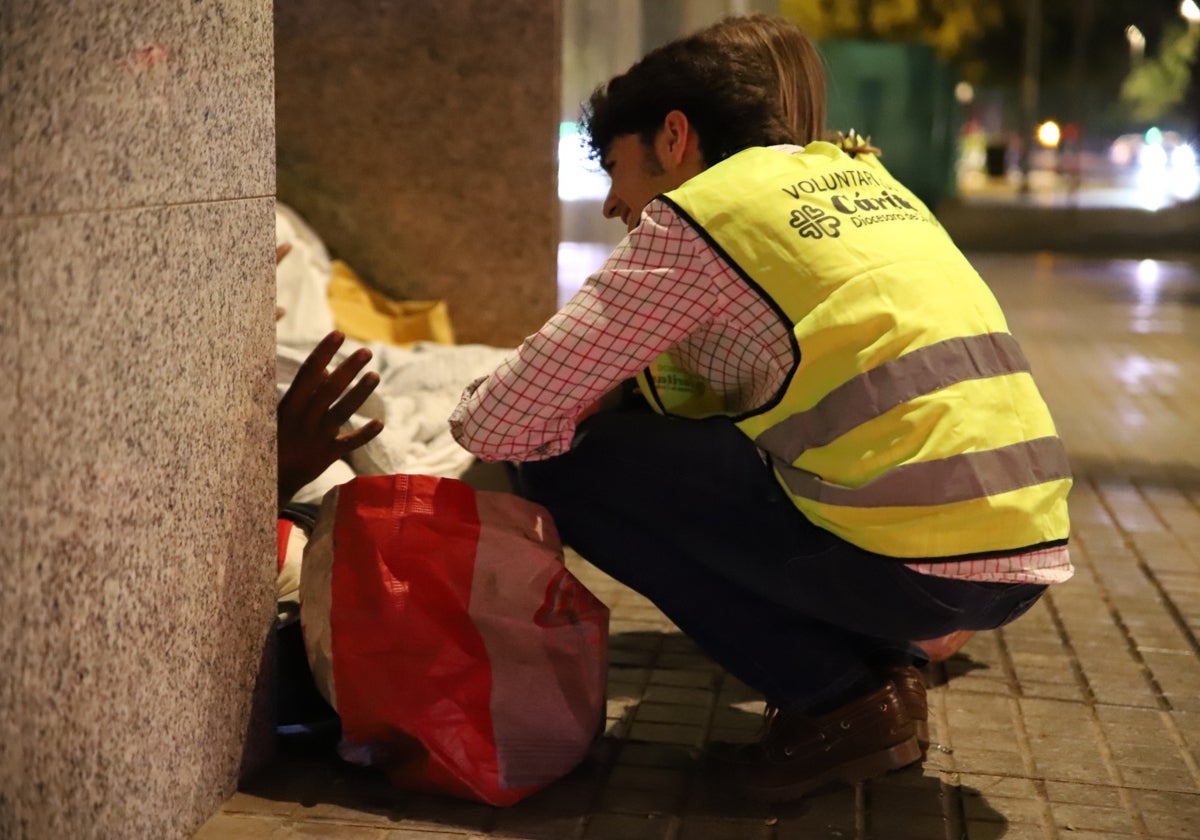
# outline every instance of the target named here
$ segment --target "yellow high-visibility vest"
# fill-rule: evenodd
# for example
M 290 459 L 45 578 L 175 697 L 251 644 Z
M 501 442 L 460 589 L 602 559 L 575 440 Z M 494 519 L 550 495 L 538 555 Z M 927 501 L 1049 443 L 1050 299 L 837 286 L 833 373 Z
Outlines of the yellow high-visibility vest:
M 777 478 L 799 509 L 813 522 L 867 551 L 900 558 L 945 558 L 1013 552 L 1066 542 L 1069 530 L 1067 496 L 1072 482 L 1065 451 L 1044 401 L 994 296 L 925 206 L 887 172 L 874 155 L 849 156 L 831 144 L 817 142 L 797 153 L 765 148 L 750 148 L 712 167 L 663 197 L 784 320 L 793 335 L 794 369 L 773 399 L 731 419 L 770 456 Z M 639 378 L 644 393 L 659 412 L 691 417 L 725 413 L 706 382 L 666 353 Z

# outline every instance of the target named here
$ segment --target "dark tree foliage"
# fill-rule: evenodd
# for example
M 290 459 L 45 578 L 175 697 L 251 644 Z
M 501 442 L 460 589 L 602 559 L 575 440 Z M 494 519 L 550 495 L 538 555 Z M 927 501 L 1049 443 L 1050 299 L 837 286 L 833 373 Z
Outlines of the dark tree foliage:
M 1038 119 L 1050 117 L 1095 128 L 1127 130 L 1139 121 L 1136 115 L 1154 110 L 1148 96 L 1134 103 L 1125 82 L 1136 62 L 1125 32 L 1131 24 L 1145 36 L 1144 64 L 1151 65 L 1162 55 L 1172 58 L 1170 79 L 1186 81 L 1187 67 L 1178 60 L 1179 51 L 1172 48 L 1171 30 L 1180 31 L 1179 0 L 781 0 L 780 9 L 819 39 L 842 38 L 928 43 L 977 88 L 1005 91 L 1014 110 L 1022 99 L 1021 88 L 1027 69 L 1025 53 L 1028 15 L 1037 10 L 1040 48 L 1037 52 Z M 1175 95 L 1169 116 L 1182 123 L 1200 123 L 1200 70 L 1193 61 L 1190 87 L 1181 103 Z M 1144 66 L 1137 89 L 1165 87 L 1151 71 L 1157 68 Z
M 1115 92 L 1130 69 L 1130 47 L 1125 34 L 1126 26 L 1136 25 L 1147 38 L 1147 53 L 1152 53 L 1161 40 L 1164 27 L 1178 20 L 1178 0 L 1042 0 L 1042 79 L 1070 79 L 1074 63 L 1082 61 L 1082 70 L 1086 81 L 1103 85 Z M 974 82 L 990 85 L 1018 84 L 1022 71 L 1022 46 L 1025 28 L 1026 0 L 991 0 L 1002 8 L 1003 22 L 964 50 L 961 63 Z

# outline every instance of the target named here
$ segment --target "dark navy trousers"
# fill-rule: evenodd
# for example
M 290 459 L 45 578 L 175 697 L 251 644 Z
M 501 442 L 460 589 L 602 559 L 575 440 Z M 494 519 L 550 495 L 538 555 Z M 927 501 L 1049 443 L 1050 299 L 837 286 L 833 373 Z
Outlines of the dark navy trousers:
M 809 522 L 792 504 L 750 440 L 727 418 L 695 420 L 662 417 L 647 410 L 626 410 L 597 414 L 580 425 L 569 453 L 519 466 L 520 492 L 549 509 L 565 542 L 593 564 L 650 599 L 719 664 L 781 708 L 817 709 L 847 698 L 859 687 L 876 685 L 884 667 L 921 660 L 910 640 L 935 638 L 960 629 L 990 629 L 1014 620 L 1037 601 L 1045 585 L 958 581 L 913 572 L 897 560 L 863 551 Z

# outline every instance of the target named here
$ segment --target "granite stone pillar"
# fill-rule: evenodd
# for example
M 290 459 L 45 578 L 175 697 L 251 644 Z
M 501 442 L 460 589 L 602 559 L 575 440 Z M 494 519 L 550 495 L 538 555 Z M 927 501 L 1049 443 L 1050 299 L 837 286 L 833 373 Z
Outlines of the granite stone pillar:
M 0 469 L 0 505 L 6 525 L 0 541 L 0 837 L 19 840 L 187 838 L 233 790 L 246 743 L 252 694 L 272 614 L 274 474 L 273 301 L 274 173 L 272 11 L 269 0 L 204 0 L 182 4 L 143 0 L 0 0 Z
M 276 0 L 276 89 L 279 196 L 311 223 L 333 252 L 380 289 L 399 299 L 446 298 L 459 341 L 512 346 L 540 326 L 556 307 L 556 258 L 559 222 L 556 180 L 561 34 L 559 0 L 339 0 Z

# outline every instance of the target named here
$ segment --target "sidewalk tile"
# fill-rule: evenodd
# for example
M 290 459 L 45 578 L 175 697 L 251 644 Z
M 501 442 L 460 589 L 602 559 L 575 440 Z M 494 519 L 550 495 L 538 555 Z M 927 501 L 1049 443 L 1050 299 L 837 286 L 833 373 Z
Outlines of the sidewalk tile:
M 1094 831 L 1115 834 L 1136 834 L 1135 830 L 1128 814 L 1122 808 L 1056 803 L 1052 803 L 1051 807 L 1055 822 L 1058 826 L 1070 832 L 1082 831 Z
M 1155 837 L 1172 838 L 1179 840 L 1195 840 L 1197 833 L 1197 826 L 1200 826 L 1200 806 L 1183 809 L 1175 809 L 1168 811 L 1158 811 L 1146 810 L 1142 811 L 1142 817 L 1148 831 Z
M 694 767 L 699 752 L 675 745 L 659 743 L 647 743 L 627 742 L 618 754 L 618 766 L 628 765 L 669 768 L 680 770 Z
M 682 785 L 676 789 L 654 788 L 649 789 L 610 787 L 605 788 L 601 796 L 600 809 L 606 812 L 630 813 L 646 815 L 669 815 L 675 813 L 682 798 Z
M 713 743 L 744 744 L 753 743 L 758 740 L 760 726 L 758 724 L 726 727 L 714 725 L 709 729 L 709 740 Z
M 1150 743 L 1113 742 L 1110 746 L 1114 761 L 1121 766 L 1153 767 L 1178 770 L 1186 774 L 1187 769 L 1174 744 L 1166 737 L 1154 738 L 1151 732 L 1151 737 L 1147 739 Z
M 278 798 L 259 795 L 238 790 L 222 807 L 222 812 L 230 814 L 252 814 L 262 816 L 274 816 L 285 818 L 291 815 L 301 807 L 298 803 L 289 798 L 289 791 L 285 788 L 278 791 Z
M 983 773 L 996 773 L 1017 776 L 1025 775 L 1025 766 L 1021 755 L 1017 752 L 1012 752 L 970 748 L 956 748 L 954 755 L 955 764 L 961 771 Z
M 337 824 L 317 824 L 305 822 L 289 826 L 282 836 L 290 840 L 391 840 L 389 831 L 366 826 Z M 466 835 L 457 835 L 454 840 L 461 840 Z M 420 840 L 427 840 L 423 836 Z
M 992 840 L 1001 836 L 1005 840 L 1051 840 L 1052 835 L 1045 834 L 1041 826 L 1030 824 L 1012 824 L 1005 826 L 1002 834 L 997 834 L 994 824 L 986 822 L 968 821 L 967 836 L 968 840 Z M 1076 836 L 1072 833 L 1070 837 L 1074 840 Z
M 278 840 L 283 834 L 285 822 L 278 818 L 221 813 L 208 820 L 193 836 L 193 840 Z
M 483 832 L 490 821 L 496 809 L 481 804 L 454 799 L 444 796 L 425 796 L 415 798 L 405 813 L 403 820 L 397 827 L 409 830 L 442 831 L 452 829 L 467 833 Z
M 598 798 L 605 780 L 598 773 L 593 776 L 573 774 L 541 791 L 537 792 L 517 805 L 514 809 L 524 814 L 535 814 L 547 817 L 568 817 L 588 813 Z M 497 818 L 507 812 L 502 809 L 497 812 Z
M 675 724 L 693 727 L 705 727 L 711 717 L 708 707 L 700 706 L 684 705 L 643 701 L 636 709 L 633 719 L 638 723 L 654 723 Z
M 1084 698 L 1081 690 L 1075 683 L 1055 682 L 1043 682 L 1033 681 L 1021 676 L 1019 680 L 1022 692 L 1024 696 L 1035 698 L 1078 701 Z
M 1037 789 L 1031 780 L 1022 776 L 1004 776 L 957 773 L 946 776 L 948 784 L 960 786 L 961 795 L 978 797 L 1008 799 L 1037 799 Z
M 777 806 L 776 840 L 814 840 L 828 838 L 832 840 L 853 840 L 856 836 L 856 794 L 853 788 L 846 787 L 821 793 L 801 803 Z
M 706 707 L 711 705 L 714 699 L 713 692 L 707 689 L 650 684 L 645 690 L 644 701 Z
M 762 726 L 765 704 L 747 704 L 735 707 L 727 706 L 718 706 L 713 715 L 713 725 L 730 728 L 758 730 Z
M 685 777 L 675 770 L 633 765 L 617 765 L 608 778 L 607 785 L 611 788 L 620 788 L 664 791 L 676 795 L 682 793 L 686 781 Z
M 584 818 L 580 816 L 566 817 L 532 813 L 519 809 L 503 809 L 498 812 L 494 828 L 486 836 L 527 840 L 576 840 L 582 836 L 584 829 Z
M 873 811 L 869 821 L 870 836 L 885 838 L 889 840 L 928 840 L 945 836 L 945 827 L 943 818 L 939 815 L 935 816 L 915 816 Z
M 649 681 L 656 685 L 713 690 L 719 679 L 719 672 L 709 668 L 694 670 L 668 669 L 659 667 L 652 672 Z
M 705 739 L 705 730 L 703 726 L 682 724 L 645 722 L 635 719 L 629 730 L 628 736 L 631 740 L 638 741 L 672 744 L 697 748 L 701 747 Z
M 937 778 L 924 778 L 921 787 L 893 787 L 889 785 L 892 777 L 885 777 L 881 779 L 872 780 L 869 784 L 869 807 L 872 814 L 904 815 L 908 817 L 932 816 L 941 819 L 943 811 L 943 792 Z
M 1169 791 L 1182 791 L 1187 792 L 1196 790 L 1194 782 L 1183 765 L 1177 768 L 1122 766 L 1118 767 L 1118 771 L 1124 784 L 1129 786 Z
M 666 840 L 669 832 L 673 829 L 671 820 L 654 817 L 617 814 L 597 814 L 590 819 L 584 834 L 585 840 Z
M 703 817 L 684 817 L 677 840 L 771 840 L 772 834 L 771 826 L 765 821 L 754 823 L 739 821 L 722 820 Z
M 963 801 L 963 808 L 966 819 L 971 822 L 997 822 L 1041 825 L 1042 805 L 1034 799 L 970 796 L 964 796 Z

